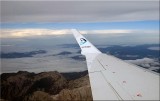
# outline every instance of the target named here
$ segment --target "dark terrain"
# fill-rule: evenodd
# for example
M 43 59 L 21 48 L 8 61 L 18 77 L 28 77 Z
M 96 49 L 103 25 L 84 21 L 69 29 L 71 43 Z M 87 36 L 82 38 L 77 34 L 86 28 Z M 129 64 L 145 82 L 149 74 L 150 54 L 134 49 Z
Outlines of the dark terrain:
M 100 50 L 104 53 L 105 53 L 116 56 L 117 57 L 123 60 L 133 60 L 142 58 L 146 57 L 150 58 L 160 58 L 159 56 L 160 54 L 160 52 L 158 51 L 148 49 L 148 48 L 153 47 L 159 47 L 159 44 L 147 44 L 145 45 L 129 46 L 121 46 L 115 45 L 104 48 L 99 48 L 99 50 Z M 126 56 L 129 55 L 131 56 Z
M 20 58 L 29 57 L 33 57 L 33 55 L 39 54 L 43 54 L 48 53 L 44 50 L 36 50 L 38 51 L 25 52 L 21 53 L 23 52 L 18 52 L 4 53 L 2 52 L 0 55 L 1 58 L 8 58 L 6 59 L 11 58 Z
M 46 72 L 42 72 L 37 74 L 35 73 L 31 73 L 24 71 L 20 71 L 16 73 L 5 73 L 1 74 L 1 84 L 0 82 L 1 90 L 1 99 L 0 101 L 45 101 L 64 100 L 92 100 L 92 96 L 89 82 L 88 73 L 87 71 L 82 72 L 64 73 L 60 73 L 56 71 Z

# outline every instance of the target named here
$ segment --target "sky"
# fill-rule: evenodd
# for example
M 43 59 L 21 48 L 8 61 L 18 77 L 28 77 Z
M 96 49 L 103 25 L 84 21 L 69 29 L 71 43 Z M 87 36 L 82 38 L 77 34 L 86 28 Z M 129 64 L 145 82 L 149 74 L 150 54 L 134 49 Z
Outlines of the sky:
M 158 30 L 159 28 L 159 1 L 157 0 L 150 1 L 148 0 L 139 1 L 135 0 L 130 0 L 126 1 L 122 0 L 116 1 L 107 1 L 109 0 L 103 1 L 22 1 L 24 0 L 16 1 L 5 1 L 1 0 L 1 28 L 4 29 L 39 29 L 53 29 L 51 30 L 58 29 L 68 29 L 75 28 L 81 30 L 110 30 L 112 29 L 117 30 L 121 29 L 128 30 Z
M 120 35 L 128 33 L 129 34 L 140 33 L 144 35 L 149 33 L 151 37 L 152 36 L 158 37 L 159 29 L 159 1 L 157 0 L 150 1 L 150 0 L 137 1 L 137 0 L 125 0 L 112 1 L 108 0 L 104 1 L 33 1 L 27 1 L 23 0 L 15 1 L 13 0 L 9 1 L 1 0 L 1 38 L 17 38 L 38 36 L 53 35 L 71 34 L 72 31 L 68 30 L 73 28 L 79 30 L 83 34 L 120 34 Z M 151 40 L 152 42 L 155 38 Z
M 158 20 L 159 18 L 159 13 L 158 15 L 159 7 L 159 2 L 158 0 L 156 1 L 3 1 L 1 2 L 1 6 L 2 22 L 24 22 L 22 23 L 29 22 L 39 22 L 37 23 L 44 22 L 84 22 L 82 23 L 91 22 L 108 22 L 123 21 L 127 21 L 148 20 Z
M 79 30 L 83 34 L 95 45 L 106 45 L 115 45 L 119 44 L 123 45 L 134 44 L 159 44 L 159 1 L 157 0 L 118 0 L 108 0 L 96 1 L 92 0 L 86 1 L 77 0 L 73 1 L 63 0 L 52 0 L 48 1 L 38 0 L 0 0 L 1 11 L 1 33 L 0 37 L 1 41 L 1 51 L 6 52 L 19 51 L 17 52 L 26 51 L 30 51 L 42 49 L 43 50 L 47 50 L 49 55 L 57 54 L 65 50 L 74 51 L 75 55 L 78 50 L 77 49 L 69 48 L 57 47 L 66 44 L 76 44 L 76 42 L 71 34 L 73 33 L 69 30 L 73 28 Z M 45 71 L 44 65 L 48 66 L 48 70 L 52 70 L 52 66 L 55 65 L 55 66 L 59 65 L 61 68 L 56 69 L 60 71 L 70 71 L 63 68 L 71 67 L 73 71 L 78 70 L 82 70 L 86 69 L 86 64 L 72 60 L 65 58 L 60 57 L 44 56 L 40 56 L 32 58 L 8 59 L 2 59 L 2 64 L 5 70 L 9 72 L 12 66 L 12 71 L 21 69 L 21 67 L 27 70 L 36 70 L 40 68 Z M 63 61 L 64 64 L 58 63 L 59 60 Z

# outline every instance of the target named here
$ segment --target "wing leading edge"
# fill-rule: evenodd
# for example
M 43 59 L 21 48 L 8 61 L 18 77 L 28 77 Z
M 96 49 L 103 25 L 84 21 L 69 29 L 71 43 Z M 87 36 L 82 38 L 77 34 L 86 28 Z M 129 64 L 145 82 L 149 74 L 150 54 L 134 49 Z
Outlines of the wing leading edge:
M 89 74 L 90 81 L 92 92 L 93 100 L 159 100 L 159 75 L 155 73 L 149 71 L 132 64 L 127 63 L 115 57 L 101 53 L 97 48 L 93 45 L 83 36 L 76 30 L 72 28 L 72 31 L 81 49 L 81 53 L 86 56 L 87 65 Z

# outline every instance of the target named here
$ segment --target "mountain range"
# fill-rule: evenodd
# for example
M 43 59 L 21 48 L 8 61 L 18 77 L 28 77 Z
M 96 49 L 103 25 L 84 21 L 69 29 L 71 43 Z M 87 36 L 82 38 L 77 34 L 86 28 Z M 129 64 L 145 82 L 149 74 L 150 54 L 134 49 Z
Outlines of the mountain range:
M 45 72 L 37 73 L 32 73 L 25 71 L 20 71 L 16 73 L 5 73 L 1 74 L 1 101 L 46 101 L 65 100 L 92 100 L 92 96 L 91 91 L 89 80 L 88 73 L 87 71 L 81 72 L 64 73 L 60 73 L 56 71 Z

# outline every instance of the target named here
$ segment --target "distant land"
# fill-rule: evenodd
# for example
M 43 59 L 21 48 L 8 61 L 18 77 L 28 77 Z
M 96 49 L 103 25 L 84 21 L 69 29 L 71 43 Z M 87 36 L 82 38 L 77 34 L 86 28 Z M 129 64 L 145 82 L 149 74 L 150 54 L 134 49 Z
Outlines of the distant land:
M 36 50 L 38 51 L 25 52 L 21 53 L 23 52 L 18 52 L 4 53 L 2 52 L 0 55 L 1 58 L 21 58 L 28 57 L 32 57 L 37 54 L 43 54 L 48 53 L 44 50 Z
M 61 52 L 57 54 L 51 55 L 54 56 L 60 56 L 63 55 L 61 56 L 65 55 L 69 55 L 73 53 L 68 51 L 64 51 L 62 52 Z
M 132 60 L 146 57 L 151 58 L 160 58 L 159 55 L 159 50 L 154 50 L 154 48 L 152 50 L 152 47 L 156 47 L 157 49 L 159 46 L 159 44 L 148 44 L 144 45 L 128 46 L 124 46 L 116 45 L 100 48 L 102 47 L 97 48 L 103 53 L 105 53 L 116 56 L 117 57 L 124 60 Z M 35 50 L 37 51 L 25 52 L 19 52 L 3 53 L 5 52 L 0 53 L 1 58 L 17 58 L 32 57 L 37 54 L 44 54 L 48 52 L 45 50 Z M 57 54 L 53 54 L 53 56 L 59 56 L 57 55 L 61 56 L 73 54 L 72 52 L 68 51 L 64 51 L 62 52 L 61 52 Z M 67 44 L 63 45 L 60 46 L 64 47 L 77 47 L 77 45 L 73 44 Z M 70 58 L 80 60 L 77 58 L 81 58 L 80 55 L 77 55 Z M 80 49 L 79 51 L 76 53 L 80 53 Z M 79 59 L 82 60 L 84 59 Z
M 75 56 L 69 57 L 75 60 L 81 61 L 85 61 L 86 60 L 85 56 L 81 55 L 77 55 Z
M 123 60 L 128 60 L 128 62 L 130 62 L 141 67 L 149 69 L 151 66 L 151 70 L 156 72 L 160 73 L 160 61 L 159 63 L 160 57 L 160 49 L 159 44 L 145 44 L 143 45 L 128 45 L 130 46 L 126 45 L 112 45 L 105 47 L 107 46 L 98 46 L 97 44 L 98 49 L 103 53 L 105 53 L 109 55 L 112 55 Z M 75 55 L 73 56 L 68 57 L 70 56 L 67 57 L 78 61 L 85 61 L 85 57 L 82 55 Z M 78 46 L 74 44 L 65 44 L 65 47 L 64 45 L 60 46 L 63 47 L 67 48 L 67 46 L 69 47 L 73 47 L 77 48 Z M 57 55 L 66 56 L 66 52 L 67 53 L 70 53 L 68 54 L 67 55 L 71 54 L 71 52 L 69 52 L 65 51 L 63 55 L 62 53 L 64 52 L 62 52 Z M 77 51 L 77 54 L 80 54 L 81 50 Z M 73 52 L 72 54 L 74 54 Z
M 145 44 L 147 45 L 143 45 L 129 46 L 121 46 L 117 45 L 111 46 L 104 48 L 99 48 L 99 50 L 100 50 L 104 53 L 105 53 L 116 56 L 117 57 L 124 60 L 132 60 L 146 57 L 151 58 L 160 58 L 159 55 L 160 53 L 159 52 L 160 50 L 155 50 L 150 47 L 155 47 L 159 48 L 159 44 Z
M 159 53 L 160 49 L 159 44 L 145 44 L 141 45 L 110 45 L 106 47 L 104 46 L 106 45 L 98 46 L 100 45 L 96 45 L 97 48 L 103 53 L 105 53 L 116 56 L 117 57 L 124 60 L 132 60 L 134 59 L 146 57 L 151 58 L 160 58 L 159 56 L 160 52 Z M 58 47 L 67 48 L 78 48 L 79 50 L 79 46 L 76 44 L 63 44 L 65 45 L 61 45 Z M 76 53 L 80 53 L 81 52 L 80 50 Z M 103 46 L 103 48 L 101 47 Z M 65 52 L 67 52 L 66 50 Z M 63 55 L 62 53 L 61 55 Z
M 125 45 L 114 45 L 104 46 L 106 45 L 97 46 L 100 51 L 102 51 L 102 53 L 105 53 L 109 55 L 112 55 L 123 60 L 128 60 L 126 61 L 142 67 L 145 68 L 149 69 L 156 72 L 160 73 L 160 62 L 159 64 L 160 56 L 160 49 L 159 44 L 145 44 L 143 45 L 129 45 L 131 46 Z M 21 58 L 30 57 L 34 57 L 34 55 L 40 54 L 44 54 L 45 57 L 50 56 L 50 57 L 54 56 L 63 58 L 68 59 L 72 59 L 78 61 L 85 61 L 85 56 L 81 55 L 80 52 L 81 52 L 79 46 L 76 44 L 66 44 L 62 45 L 59 45 L 59 47 L 64 48 L 65 51 L 62 51 L 58 53 L 54 54 L 47 55 L 45 56 L 46 53 L 49 53 L 45 50 L 36 50 L 28 52 L 15 52 L 7 53 L 3 52 L 0 54 L 2 59 L 8 59 Z M 77 48 L 75 49 L 78 51 L 74 52 L 73 52 L 65 50 L 65 48 Z M 67 49 L 69 50 L 71 49 Z

